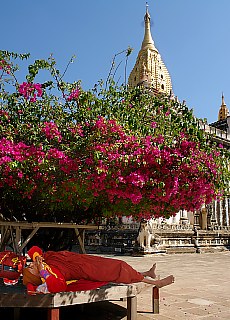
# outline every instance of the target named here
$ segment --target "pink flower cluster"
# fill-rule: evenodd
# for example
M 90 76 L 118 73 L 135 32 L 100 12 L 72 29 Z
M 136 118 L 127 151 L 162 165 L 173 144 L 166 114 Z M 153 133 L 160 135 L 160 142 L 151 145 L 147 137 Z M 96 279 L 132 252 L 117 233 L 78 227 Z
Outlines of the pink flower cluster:
M 128 206 L 139 215 L 169 215 L 177 212 L 182 208 L 193 211 L 200 208 L 204 201 L 208 203 L 216 197 L 214 183 L 214 179 L 218 182 L 217 168 L 212 154 L 208 154 L 200 149 L 198 144 L 185 138 L 183 141 L 180 137 L 177 143 L 171 147 L 161 145 L 163 137 L 147 137 L 139 141 L 134 136 L 127 136 L 115 122 L 111 126 L 111 121 L 107 121 L 101 117 L 96 122 L 93 130 L 97 131 L 100 136 L 100 141 L 95 142 L 92 146 L 90 156 L 84 162 L 86 176 L 84 182 L 88 189 L 92 191 L 95 197 L 108 197 L 108 201 L 114 205 L 116 209 Z M 116 132 L 117 138 L 112 139 L 111 136 Z M 105 138 L 102 144 L 102 135 Z
M 76 203 L 84 204 L 85 208 L 93 201 L 105 204 L 117 214 L 124 214 L 124 210 L 134 216 L 147 217 L 151 215 L 160 216 L 166 216 L 177 212 L 182 208 L 191 211 L 199 209 L 204 202 L 208 203 L 217 197 L 215 185 L 220 179 L 220 172 L 217 167 L 214 157 L 218 157 L 218 151 L 209 154 L 201 149 L 198 143 L 188 140 L 184 133 L 170 146 L 162 145 L 165 139 L 161 136 L 154 137 L 148 136 L 141 139 L 126 134 L 123 128 L 114 120 L 108 120 L 99 116 L 96 121 L 89 126 L 90 133 L 93 138 L 84 148 L 62 148 L 72 142 L 76 146 L 75 133 L 79 134 L 77 125 L 73 134 L 69 133 L 68 140 L 64 140 L 55 123 L 51 122 L 45 122 L 41 130 L 50 141 L 56 139 L 63 144 L 57 147 L 44 145 L 37 147 L 23 143 L 15 143 L 4 138 L 0 140 L 0 162 L 1 182 L 0 187 L 8 186 L 19 191 L 23 197 L 32 198 L 35 191 L 43 193 L 46 189 L 46 200 L 56 203 Z
M 67 178 L 78 170 L 78 165 L 76 160 L 68 157 L 61 151 L 55 148 L 51 148 L 46 152 L 43 151 L 43 147 L 41 145 L 37 147 L 20 142 L 21 143 L 15 143 L 10 140 L 4 138 L 0 140 L 0 170 L 1 178 L 0 187 L 8 186 L 15 190 L 16 188 L 23 197 L 32 198 L 34 192 L 40 188 L 40 192 L 44 192 L 44 188 L 53 190 L 52 186 L 56 184 L 54 172 L 50 168 L 51 163 L 54 168 L 58 168 L 63 174 Z M 46 171 L 44 165 L 47 162 L 48 168 Z M 62 181 L 65 181 L 64 177 Z
M 156 122 L 152 122 L 151 125 L 152 128 L 156 128 L 157 127 L 157 123 Z
M 29 177 L 26 163 L 28 163 L 32 166 L 31 171 L 32 173 L 36 171 L 36 166 L 41 162 L 45 155 L 41 147 L 29 146 L 23 143 L 24 142 L 15 143 L 10 140 L 3 138 L 0 141 L 0 168 L 1 180 L 0 187 L 7 185 L 14 189 L 17 189 L 19 193 L 23 193 L 23 197 L 24 195 L 31 199 L 31 196 L 36 189 L 36 185 L 34 181 L 34 177 Z M 26 180 L 26 191 L 24 188 L 23 192 L 20 189 L 20 185 L 24 183 Z
M 67 99 L 68 101 L 77 100 L 80 94 L 80 90 L 77 88 L 78 89 L 73 89 L 71 93 L 68 97 Z
M 31 83 L 23 82 L 23 83 L 19 85 L 18 91 L 25 99 L 30 101 L 31 102 L 36 102 L 37 98 L 38 97 L 42 97 L 43 92 L 42 89 L 42 85 L 38 83 L 35 84 Z
M 44 126 L 41 129 L 42 132 L 45 133 L 46 138 L 50 140 L 55 139 L 55 138 L 59 141 L 57 142 L 61 142 L 62 138 L 61 134 L 58 129 L 57 125 L 53 122 L 44 122 Z
M 77 135 L 76 134 L 80 136 L 80 137 L 84 137 L 84 132 L 83 128 L 81 124 L 77 124 L 74 128 L 69 128 L 69 129 L 73 136 Z

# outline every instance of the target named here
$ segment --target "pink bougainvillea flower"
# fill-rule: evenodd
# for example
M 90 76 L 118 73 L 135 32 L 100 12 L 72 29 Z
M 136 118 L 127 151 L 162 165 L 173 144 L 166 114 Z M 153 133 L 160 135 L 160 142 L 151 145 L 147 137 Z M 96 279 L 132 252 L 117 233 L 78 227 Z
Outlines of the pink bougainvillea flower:
M 58 129 L 57 125 L 53 122 L 44 122 L 44 126 L 41 129 L 42 132 L 45 133 L 47 139 L 51 140 L 55 138 L 59 141 L 57 142 L 61 142 L 62 138 L 61 134 Z
M 30 101 L 31 102 L 36 102 L 37 98 L 37 97 L 41 97 L 43 93 L 42 89 L 42 85 L 38 83 L 35 84 L 31 83 L 24 82 L 18 86 L 18 91 L 25 99 Z
M 67 99 L 68 101 L 77 100 L 80 94 L 80 90 L 77 88 L 75 89 L 73 89 L 70 95 L 69 95 Z
M 157 127 L 157 123 L 156 122 L 152 122 L 151 125 L 152 128 L 156 128 Z

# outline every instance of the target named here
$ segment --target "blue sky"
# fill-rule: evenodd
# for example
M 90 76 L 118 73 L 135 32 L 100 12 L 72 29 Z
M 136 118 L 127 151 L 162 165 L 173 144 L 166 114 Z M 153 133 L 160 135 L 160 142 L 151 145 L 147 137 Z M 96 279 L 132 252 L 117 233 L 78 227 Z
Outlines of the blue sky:
M 128 75 L 134 65 L 138 53 L 140 49 L 144 34 L 143 18 L 145 13 L 145 0 L 139 0 L 65 0 L 19 0 L 1 0 L 1 49 L 21 53 L 30 52 L 33 59 L 47 58 L 52 53 L 56 59 L 60 70 L 64 70 L 70 58 L 76 54 L 76 60 L 69 68 L 65 78 L 66 81 L 82 80 L 83 89 L 91 89 L 99 79 L 106 80 L 114 55 L 130 46 L 134 49 L 128 63 Z M 207 118 L 209 123 L 217 120 L 219 108 L 221 104 L 221 96 L 223 91 L 227 106 L 230 107 L 230 43 L 229 39 L 230 25 L 230 0 L 148 0 L 152 24 L 152 34 L 155 44 L 161 55 L 171 76 L 174 93 L 181 101 L 186 100 L 188 107 L 194 109 L 195 116 L 199 118 Z M 124 81 L 124 65 L 122 64 L 116 73 Z

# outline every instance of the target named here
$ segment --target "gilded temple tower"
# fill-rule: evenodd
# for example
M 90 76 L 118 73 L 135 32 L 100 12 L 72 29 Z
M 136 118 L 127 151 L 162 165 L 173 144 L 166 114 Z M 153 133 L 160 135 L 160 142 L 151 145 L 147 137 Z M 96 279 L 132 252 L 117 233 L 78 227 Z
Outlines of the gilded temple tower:
M 142 44 L 141 50 L 140 50 L 134 67 L 129 76 L 128 84 L 132 87 L 143 84 L 151 88 L 156 92 L 163 92 L 169 95 L 172 93 L 172 88 L 171 79 L 167 69 L 155 45 L 151 34 L 150 23 L 150 15 L 148 11 L 148 5 L 146 5 L 146 13 L 144 18 L 145 24 L 145 31 L 144 38 Z
M 224 96 L 222 93 L 222 103 L 220 107 L 218 117 L 218 121 L 224 120 L 228 117 L 229 113 L 229 111 L 226 104 L 224 100 Z

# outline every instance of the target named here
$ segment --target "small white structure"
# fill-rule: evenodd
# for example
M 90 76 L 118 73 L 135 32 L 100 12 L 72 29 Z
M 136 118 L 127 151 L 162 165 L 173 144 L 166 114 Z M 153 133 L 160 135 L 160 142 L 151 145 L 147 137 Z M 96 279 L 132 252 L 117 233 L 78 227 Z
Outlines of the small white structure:
M 158 248 L 160 244 L 160 237 L 154 233 L 157 224 L 156 219 L 148 219 L 150 220 L 145 220 L 140 223 L 139 233 L 138 236 L 137 240 L 141 248 L 144 249 L 145 252 L 154 252 L 158 251 Z

